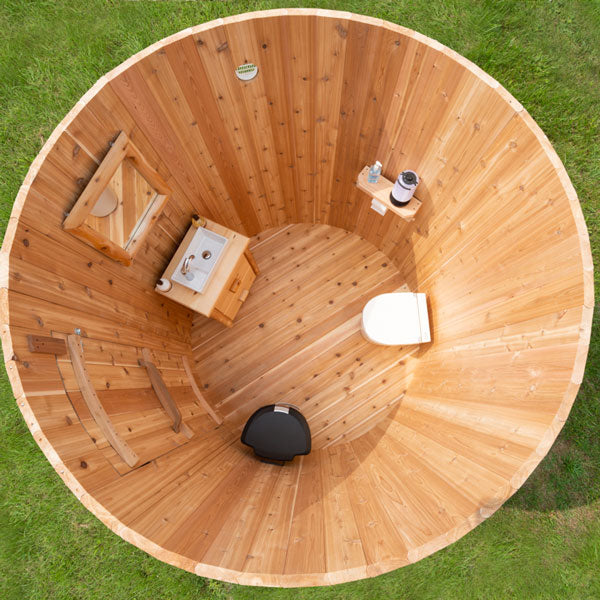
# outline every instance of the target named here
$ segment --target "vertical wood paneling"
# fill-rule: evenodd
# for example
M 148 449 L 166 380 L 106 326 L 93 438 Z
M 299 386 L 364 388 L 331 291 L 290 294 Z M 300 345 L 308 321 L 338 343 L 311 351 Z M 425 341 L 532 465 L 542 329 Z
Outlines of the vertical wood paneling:
M 261 44 L 255 35 L 252 23 L 243 20 L 228 26 L 226 30 L 228 47 L 231 51 L 231 60 L 230 69 L 252 62 L 258 65 L 260 76 L 248 82 L 239 81 L 230 71 L 226 74 L 232 78 L 232 85 L 239 90 L 243 104 L 243 110 L 249 117 L 242 122 L 248 132 L 248 143 L 252 154 L 254 171 L 248 175 L 250 182 L 254 182 L 257 187 L 256 196 L 249 199 L 256 205 L 259 219 L 262 230 L 285 223 L 287 218 L 281 206 L 282 188 L 279 173 L 274 167 L 277 163 L 275 142 L 271 125 L 271 103 L 268 98 L 266 84 L 274 75 L 263 67 L 261 59 L 265 53 L 275 51 L 265 43 Z
M 333 19 L 317 19 L 315 26 L 316 66 L 314 92 L 315 109 L 314 114 L 315 118 L 311 128 L 314 129 L 315 156 L 314 175 L 314 222 L 319 223 L 328 223 L 331 204 L 331 194 L 335 165 L 335 152 L 337 146 L 339 119 L 348 27 L 348 20 L 339 18 Z
M 203 180 L 196 169 L 197 154 L 192 149 L 188 150 L 184 139 L 178 138 L 169 117 L 177 124 L 178 113 L 165 114 L 149 86 L 153 84 L 155 93 L 160 93 L 159 84 L 152 81 L 146 82 L 141 68 L 144 63 L 131 67 L 110 81 L 110 85 L 121 100 L 131 111 L 139 126 L 160 154 L 170 171 L 186 191 L 192 202 L 193 207 L 199 212 L 212 219 L 218 219 L 220 215 L 215 197 L 220 192 L 211 193 L 210 182 Z M 186 147 L 186 152 L 181 151 Z
M 285 217 L 285 223 L 293 223 L 297 221 L 297 187 L 295 173 L 295 151 L 288 105 L 289 105 L 286 73 L 288 65 L 284 59 L 284 48 L 286 43 L 283 30 L 282 18 L 257 19 L 253 24 L 254 34 L 261 49 L 258 60 L 260 71 L 258 77 L 262 77 L 267 103 L 269 107 L 268 115 L 273 142 L 274 156 L 270 169 L 277 171 L 281 189 L 278 209 Z M 274 73 L 280 73 L 282 76 L 274 77 Z
M 298 15 L 281 21 L 282 35 L 282 56 L 286 69 L 285 81 L 287 94 L 288 127 L 292 142 L 294 153 L 291 158 L 296 190 L 296 210 L 295 221 L 300 222 L 314 222 L 314 193 L 315 161 L 315 120 L 314 95 L 316 73 L 314 36 L 315 16 Z
M 354 186 L 355 178 L 361 168 L 361 164 L 369 161 L 360 151 L 364 143 L 361 139 L 361 131 L 365 125 L 362 118 L 370 98 L 369 93 L 375 73 L 374 66 L 384 33 L 364 23 L 350 21 L 346 33 L 346 48 L 337 139 L 334 171 L 335 175 L 331 191 L 332 197 L 332 204 L 329 223 L 351 230 L 355 224 L 350 222 L 350 215 L 355 197 L 366 200 Z
M 357 77 L 363 81 L 347 79 L 352 88 L 365 89 L 366 95 L 362 106 L 352 107 L 358 119 L 358 129 L 351 132 L 348 139 L 340 138 L 341 147 L 356 149 L 356 158 L 351 168 L 349 163 L 340 171 L 343 173 L 350 168 L 357 173 L 362 169 L 361 165 L 372 164 L 379 158 L 377 153 L 383 140 L 397 132 L 385 130 L 386 117 L 395 98 L 395 91 L 398 79 L 404 75 L 401 71 L 406 45 L 402 43 L 401 36 L 395 31 L 383 30 L 375 45 L 364 49 L 367 54 L 375 57 L 373 61 L 363 65 L 358 73 L 346 73 L 345 77 Z M 361 227 L 366 212 L 378 219 L 379 215 L 367 209 L 368 205 L 365 201 L 364 194 L 358 194 L 354 188 L 350 196 L 355 202 L 346 212 L 342 227 L 362 234 Z M 387 172 L 391 171 L 392 176 L 396 169 L 392 160 L 386 160 L 385 167 Z M 343 176 L 343 180 L 347 182 L 347 177 Z M 368 36 L 374 37 L 371 31 Z

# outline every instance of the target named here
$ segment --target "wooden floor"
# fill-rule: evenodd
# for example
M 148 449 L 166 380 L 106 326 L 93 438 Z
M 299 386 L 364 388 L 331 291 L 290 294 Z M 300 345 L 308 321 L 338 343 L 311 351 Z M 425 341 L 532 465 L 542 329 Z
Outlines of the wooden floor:
M 314 448 L 322 448 L 352 439 L 369 430 L 393 411 L 404 394 L 407 385 L 404 364 L 416 347 L 385 347 L 366 342 L 360 331 L 361 312 L 368 299 L 382 293 L 406 289 L 398 272 L 386 256 L 365 240 L 352 233 L 326 225 L 299 224 L 270 230 L 254 237 L 251 248 L 261 271 L 231 329 L 199 315 L 193 324 L 192 337 L 196 375 L 209 402 L 218 409 L 229 424 L 241 427 L 252 413 L 261 406 L 279 402 L 291 403 L 299 408 L 309 422 Z

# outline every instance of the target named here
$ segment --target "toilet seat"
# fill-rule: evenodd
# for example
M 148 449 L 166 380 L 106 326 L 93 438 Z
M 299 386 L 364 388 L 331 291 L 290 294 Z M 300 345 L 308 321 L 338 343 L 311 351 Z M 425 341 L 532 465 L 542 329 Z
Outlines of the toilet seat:
M 377 296 L 368 301 L 362 312 L 362 332 L 366 339 L 374 343 L 382 345 L 412 345 L 431 341 L 426 298 L 425 293 L 385 293 Z

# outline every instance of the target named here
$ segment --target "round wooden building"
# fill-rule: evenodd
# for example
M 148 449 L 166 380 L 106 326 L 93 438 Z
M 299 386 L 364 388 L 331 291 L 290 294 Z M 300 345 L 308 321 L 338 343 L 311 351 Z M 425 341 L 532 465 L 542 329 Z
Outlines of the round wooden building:
M 592 262 L 587 231 L 575 191 L 548 139 L 520 104 L 489 75 L 441 44 L 395 24 L 348 13 L 320 10 L 281 10 L 241 15 L 195 26 L 154 44 L 101 78 L 59 124 L 33 163 L 17 197 L 2 248 L 3 350 L 15 398 L 37 443 L 76 498 L 119 536 L 159 559 L 202 576 L 249 585 L 294 586 L 326 585 L 374 576 L 418 560 L 452 543 L 493 513 L 522 484 L 550 448 L 567 417 L 584 372 L 593 308 Z M 277 423 L 303 418 L 311 435 L 281 464 L 261 446 L 242 444 L 241 433 L 263 407 Z M 398 207 L 389 194 L 398 175 L 409 170 L 419 177 L 412 199 Z M 263 433 L 265 443 L 287 443 L 289 436 Z M 367 172 L 377 159 L 383 166 L 378 180 Z

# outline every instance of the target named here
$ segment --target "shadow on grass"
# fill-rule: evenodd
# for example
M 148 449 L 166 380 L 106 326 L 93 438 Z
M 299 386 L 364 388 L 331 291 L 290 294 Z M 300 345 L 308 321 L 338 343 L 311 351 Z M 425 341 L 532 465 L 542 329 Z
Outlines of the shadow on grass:
M 594 316 L 590 346 L 584 379 L 565 426 L 548 454 L 517 493 L 504 506 L 528 510 L 545 511 L 561 510 L 589 504 L 600 497 L 600 312 L 597 307 Z

